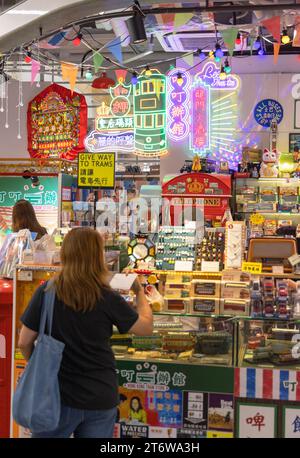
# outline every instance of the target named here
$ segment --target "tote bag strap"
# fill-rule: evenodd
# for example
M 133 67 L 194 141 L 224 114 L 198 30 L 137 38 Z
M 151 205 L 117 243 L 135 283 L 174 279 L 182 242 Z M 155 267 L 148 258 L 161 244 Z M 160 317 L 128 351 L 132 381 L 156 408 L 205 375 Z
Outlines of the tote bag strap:
M 40 323 L 39 332 L 39 336 L 42 336 L 45 332 L 45 328 L 46 322 L 47 320 L 48 324 L 49 335 L 51 335 L 52 329 L 53 315 L 55 299 L 55 289 L 54 282 L 55 281 L 51 280 L 47 282 L 47 285 L 44 292 L 44 295 L 42 307 L 42 313 Z

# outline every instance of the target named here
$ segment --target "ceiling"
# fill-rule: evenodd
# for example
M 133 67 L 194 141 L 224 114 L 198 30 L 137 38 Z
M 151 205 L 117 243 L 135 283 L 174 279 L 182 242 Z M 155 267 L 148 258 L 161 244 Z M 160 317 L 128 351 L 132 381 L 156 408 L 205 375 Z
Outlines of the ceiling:
M 91 54 L 86 54 L 92 49 L 98 49 L 115 38 L 117 33 L 126 39 L 126 21 L 128 17 L 111 20 L 107 19 L 103 20 L 103 14 L 131 9 L 132 1 L 122 1 L 125 7 L 120 10 L 120 0 L 87 0 L 26 0 L 0 16 L 0 51 L 3 53 L 16 50 L 7 60 L 7 67 L 12 69 L 21 58 L 18 52 L 31 44 L 34 56 L 42 62 L 47 72 L 58 72 L 60 61 L 66 61 L 79 64 L 84 60 L 85 68 L 91 64 Z M 146 44 L 122 46 L 124 66 L 137 70 L 147 64 L 153 65 L 157 62 L 163 62 L 162 66 L 167 65 L 183 54 L 194 51 L 199 48 L 206 50 L 214 49 L 216 40 L 215 23 L 219 31 L 231 25 L 237 25 L 239 30 L 245 32 L 245 36 L 252 31 L 258 33 L 258 21 L 276 14 L 283 15 L 287 26 L 294 23 L 297 5 L 291 10 L 244 11 L 243 9 L 255 5 L 271 5 L 273 9 L 278 4 L 292 5 L 292 0 L 265 1 L 261 0 L 242 0 L 235 2 L 220 0 L 210 0 L 209 5 L 216 8 L 225 6 L 232 9 L 233 2 L 236 9 L 235 14 L 231 11 L 216 12 L 213 17 L 212 13 L 196 12 L 188 22 L 173 33 L 174 14 L 165 15 L 148 13 L 145 17 L 145 26 L 148 38 Z M 142 10 L 158 7 L 194 7 L 205 6 L 206 2 L 185 2 L 173 0 L 171 4 L 157 0 L 139 0 Z M 53 35 L 57 34 L 59 29 L 68 31 L 66 38 L 55 47 L 50 48 L 47 44 Z M 76 48 L 71 41 L 76 35 L 78 30 L 83 34 L 82 43 Z M 281 53 L 298 53 L 298 48 L 287 46 L 281 49 Z M 244 46 L 243 50 L 236 49 L 237 54 L 247 55 L 250 51 Z M 109 59 L 113 57 L 107 48 L 100 52 Z M 267 52 L 273 53 L 272 43 L 265 42 Z M 112 68 L 117 67 L 107 60 L 103 65 Z M 2 0 L 6 7 L 17 2 Z M 41 37 L 39 51 L 34 41 Z M 26 10 L 40 14 L 23 14 Z M 12 14 L 12 10 L 19 10 L 21 14 Z M 265 36 L 269 37 L 267 31 L 263 31 Z M 81 26 L 76 22 L 81 21 Z

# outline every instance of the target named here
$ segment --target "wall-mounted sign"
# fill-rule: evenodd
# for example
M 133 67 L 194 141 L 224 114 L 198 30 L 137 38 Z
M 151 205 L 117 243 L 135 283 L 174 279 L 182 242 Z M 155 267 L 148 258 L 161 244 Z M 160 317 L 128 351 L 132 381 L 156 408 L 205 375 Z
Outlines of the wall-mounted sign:
M 130 115 L 131 109 L 131 85 L 126 85 L 120 82 L 116 86 L 110 89 L 111 100 L 109 106 L 102 102 L 102 104 L 97 110 L 97 115 L 95 121 L 95 130 L 91 131 L 85 140 L 85 145 L 88 151 L 93 152 L 108 152 L 112 150 L 119 151 L 133 151 L 134 147 L 134 127 L 133 116 Z
M 277 124 L 281 122 L 283 118 L 283 113 L 284 113 L 282 105 L 277 101 L 273 99 L 264 99 L 257 104 L 254 109 L 254 118 L 258 124 L 264 127 L 269 128 L 272 120 L 276 120 Z
M 167 81 L 168 83 L 168 91 L 167 126 L 169 137 L 176 141 L 180 141 L 186 138 L 189 134 L 190 116 L 190 94 L 191 78 L 188 72 L 180 68 L 176 68 L 169 72 Z M 180 72 L 182 79 L 182 83 L 178 84 L 178 72 Z
M 167 153 L 166 130 L 166 76 L 159 73 L 158 70 L 153 70 L 151 76 L 146 76 L 145 73 L 139 76 L 138 81 L 134 89 L 134 154 L 145 157 L 152 157 L 165 155 Z
M 193 118 L 191 134 L 191 148 L 194 152 L 202 154 L 208 151 L 210 147 L 210 87 L 204 83 L 200 80 L 196 80 L 192 87 L 192 108 Z
M 87 131 L 87 104 L 84 96 L 74 92 L 73 93 L 68 89 L 54 83 L 45 89 L 39 94 L 29 103 L 27 115 L 28 135 L 28 150 L 31 157 L 40 158 L 48 158 L 46 157 L 74 160 L 79 151 L 84 151 L 84 141 Z
M 228 74 L 224 80 L 219 79 L 220 70 L 217 65 L 213 62 L 207 62 L 203 67 L 200 73 L 197 74 L 197 78 L 201 79 L 205 83 L 211 87 L 211 89 L 235 90 L 238 89 L 240 81 L 238 76 L 234 75 Z
M 115 153 L 80 153 L 78 156 L 78 187 L 110 189 L 114 188 L 115 184 Z

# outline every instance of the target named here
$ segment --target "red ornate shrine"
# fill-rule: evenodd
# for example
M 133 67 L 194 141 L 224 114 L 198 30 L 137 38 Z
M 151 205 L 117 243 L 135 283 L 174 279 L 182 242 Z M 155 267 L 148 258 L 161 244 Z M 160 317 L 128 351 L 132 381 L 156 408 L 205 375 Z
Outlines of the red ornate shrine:
M 223 217 L 224 213 L 229 207 L 229 200 L 231 196 L 231 175 L 198 173 L 194 172 L 179 175 L 164 183 L 162 189 L 162 196 L 170 200 L 175 205 L 181 205 L 185 199 L 185 204 L 195 207 L 197 204 L 196 199 L 204 198 L 204 214 L 206 219 L 215 219 L 218 217 Z M 171 213 L 171 218 L 173 218 L 172 211 Z
M 87 134 L 87 104 L 84 96 L 54 83 L 45 89 L 39 94 L 29 103 L 27 115 L 28 143 L 28 150 L 31 157 L 38 158 L 54 158 L 74 160 L 78 153 L 85 150 L 84 141 Z

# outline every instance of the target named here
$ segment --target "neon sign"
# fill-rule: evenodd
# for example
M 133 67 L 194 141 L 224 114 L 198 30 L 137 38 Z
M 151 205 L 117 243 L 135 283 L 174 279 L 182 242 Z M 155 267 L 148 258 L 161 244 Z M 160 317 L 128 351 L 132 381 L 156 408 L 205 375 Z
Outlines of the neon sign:
M 152 70 L 152 74 L 148 77 L 144 74 L 140 75 L 137 83 L 134 89 L 134 154 L 145 157 L 150 156 L 161 156 L 167 154 L 166 133 L 166 77 L 158 72 L 158 70 Z
M 207 62 L 203 67 L 200 73 L 196 74 L 196 79 L 200 79 L 208 85 L 213 89 L 232 90 L 238 89 L 239 85 L 239 80 L 238 76 L 229 74 L 226 77 L 226 79 L 222 80 L 219 78 L 220 70 L 214 62 Z
M 196 80 L 192 87 L 192 102 L 193 124 L 190 138 L 191 142 L 190 146 L 193 151 L 202 155 L 208 151 L 210 147 L 210 115 L 209 117 L 210 109 L 210 87 L 208 86 L 200 80 Z
M 133 116 L 130 116 L 131 106 L 130 98 L 131 92 L 131 85 L 125 85 L 120 81 L 116 86 L 110 89 L 111 101 L 109 106 L 104 103 L 97 109 L 97 115 L 95 121 L 95 130 L 91 131 L 85 140 L 85 146 L 89 152 L 110 152 L 112 148 L 116 150 L 129 152 L 134 150 L 134 127 Z
M 182 69 L 177 68 L 168 73 L 168 101 L 167 122 L 168 136 L 177 142 L 183 140 L 189 135 L 189 123 L 190 117 L 189 113 L 190 93 L 191 79 L 189 74 Z M 178 72 L 181 72 L 183 83 L 178 85 L 177 78 Z

